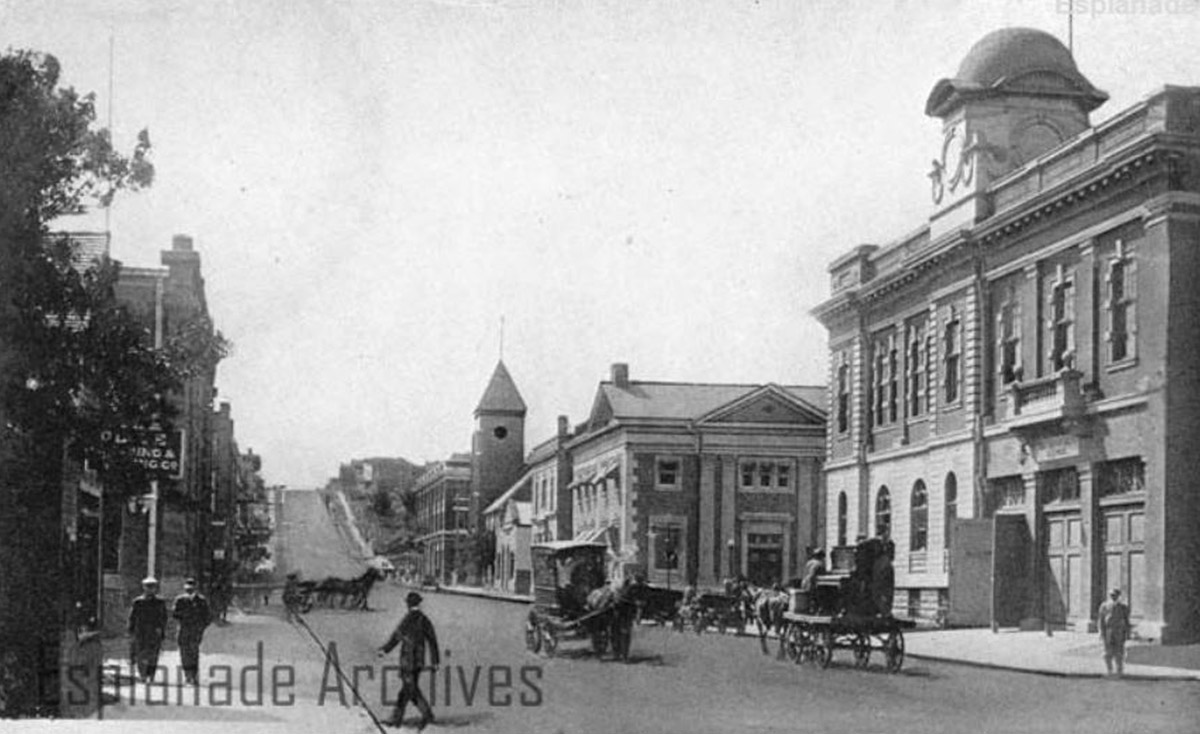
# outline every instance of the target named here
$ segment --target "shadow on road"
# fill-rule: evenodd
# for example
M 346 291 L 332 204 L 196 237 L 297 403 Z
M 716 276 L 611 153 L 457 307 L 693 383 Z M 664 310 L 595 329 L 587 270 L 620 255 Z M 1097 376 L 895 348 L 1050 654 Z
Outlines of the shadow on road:
M 435 719 L 433 723 L 436 726 L 458 728 L 465 727 L 481 723 L 494 717 L 491 712 L 477 712 L 479 713 L 455 714 L 449 714 L 443 715 L 435 713 Z M 416 728 L 421 721 L 420 717 L 408 717 L 403 720 L 402 726 Z
M 583 648 L 570 650 L 560 650 L 553 657 L 566 660 L 592 660 L 600 663 L 611 664 L 642 665 L 653 667 L 675 667 L 674 663 L 667 662 L 661 654 L 645 654 L 631 653 L 629 659 L 623 663 L 608 655 L 600 656 L 590 649 Z

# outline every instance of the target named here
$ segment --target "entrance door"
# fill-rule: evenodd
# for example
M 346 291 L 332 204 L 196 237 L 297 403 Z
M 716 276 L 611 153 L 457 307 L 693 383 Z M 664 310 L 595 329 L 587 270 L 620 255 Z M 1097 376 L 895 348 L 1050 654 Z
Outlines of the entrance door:
M 1029 565 L 1028 561 L 1032 543 L 1028 525 L 1023 514 L 1002 514 L 994 515 L 992 565 L 992 621 L 994 627 L 1016 627 L 1027 613 Z
M 1104 599 L 1111 588 L 1119 588 L 1130 607 L 1131 617 L 1142 617 L 1144 612 L 1145 577 L 1144 532 L 1144 505 L 1140 504 L 1105 508 L 1103 514 L 1104 577 L 1103 581 Z
M 1046 579 L 1046 621 L 1052 624 L 1065 624 L 1069 618 L 1090 616 L 1088 610 L 1083 609 L 1084 592 L 1086 581 L 1083 577 L 1083 553 L 1082 520 L 1078 510 L 1059 514 L 1047 514 L 1045 519 L 1046 529 L 1046 554 L 1049 570 Z
M 782 581 L 783 569 L 783 535 L 779 533 L 748 533 L 747 538 L 747 577 L 750 583 L 759 586 L 769 586 Z

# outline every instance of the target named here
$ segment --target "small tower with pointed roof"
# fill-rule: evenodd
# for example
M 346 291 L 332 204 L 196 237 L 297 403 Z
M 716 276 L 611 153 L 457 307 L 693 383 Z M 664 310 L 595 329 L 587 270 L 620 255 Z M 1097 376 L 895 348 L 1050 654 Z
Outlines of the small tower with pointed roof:
M 502 359 L 498 363 L 475 411 L 475 427 L 472 443 L 471 515 L 470 526 L 475 529 L 481 528 L 482 511 L 519 478 L 524 466 L 524 426 L 527 407 Z

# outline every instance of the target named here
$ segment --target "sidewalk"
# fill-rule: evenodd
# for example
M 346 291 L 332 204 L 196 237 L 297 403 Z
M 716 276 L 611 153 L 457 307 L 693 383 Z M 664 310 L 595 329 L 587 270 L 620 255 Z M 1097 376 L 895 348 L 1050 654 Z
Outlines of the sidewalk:
M 504 601 L 524 603 L 532 603 L 533 599 L 531 595 L 520 595 L 487 588 L 464 586 L 442 586 L 434 590 L 422 587 L 421 592 L 438 593 L 444 593 L 494 599 Z
M 1056 631 L 1049 637 L 1045 632 L 1005 630 L 995 633 L 986 628 L 955 630 L 918 630 L 905 634 L 906 655 L 915 658 L 1001 669 L 1071 677 L 1104 677 L 1103 644 L 1097 635 L 1078 632 Z M 1200 680 L 1200 654 L 1200 646 L 1170 647 L 1130 640 L 1127 646 L 1125 678 L 1143 680 Z
M 275 614 L 246 614 L 229 611 L 229 624 L 209 627 L 205 635 L 201 659 L 201 686 L 193 687 L 182 682 L 179 651 L 169 642 L 159 658 L 159 665 L 167 670 L 165 680 L 133 686 L 129 666 L 127 637 L 105 640 L 103 726 L 124 731 L 162 731 L 163 722 L 170 722 L 171 730 L 196 726 L 213 732 L 215 724 L 226 731 L 335 732 L 350 734 L 378 734 L 378 730 L 361 707 L 327 702 L 321 706 L 312 694 L 319 689 L 323 662 L 320 652 L 293 627 Z M 275 668 L 290 667 L 293 684 L 288 688 L 272 689 Z M 211 675 L 212 666 L 229 666 L 230 674 Z

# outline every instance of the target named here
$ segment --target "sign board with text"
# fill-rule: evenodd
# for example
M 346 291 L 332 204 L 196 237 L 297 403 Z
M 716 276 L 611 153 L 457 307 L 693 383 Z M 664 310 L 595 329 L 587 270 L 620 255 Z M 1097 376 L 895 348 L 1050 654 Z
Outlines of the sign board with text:
M 122 447 L 129 453 L 133 461 L 141 466 L 154 480 L 169 479 L 179 479 L 183 478 L 184 452 L 184 430 L 135 429 L 126 431 L 106 432 L 102 435 L 102 439 Z

